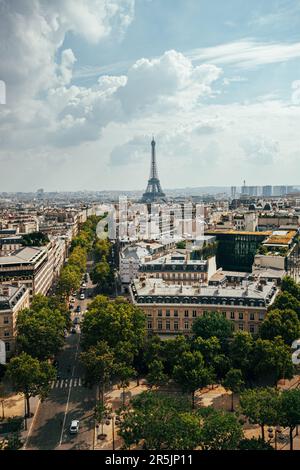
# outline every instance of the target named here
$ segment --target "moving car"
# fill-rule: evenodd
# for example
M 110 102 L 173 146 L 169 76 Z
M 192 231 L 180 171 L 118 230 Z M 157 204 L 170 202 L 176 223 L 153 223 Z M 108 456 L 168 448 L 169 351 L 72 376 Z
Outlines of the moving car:
M 71 435 L 72 434 L 77 434 L 79 430 L 79 420 L 72 420 L 69 431 Z

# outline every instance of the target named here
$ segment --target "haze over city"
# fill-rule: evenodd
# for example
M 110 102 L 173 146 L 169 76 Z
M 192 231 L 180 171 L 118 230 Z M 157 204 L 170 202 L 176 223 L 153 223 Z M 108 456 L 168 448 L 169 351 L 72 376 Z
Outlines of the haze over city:
M 244 178 L 249 185 L 279 184 L 297 184 L 294 175 L 300 171 L 299 149 L 300 138 L 296 123 L 300 116 L 300 76 L 299 2 L 292 0 L 261 1 L 213 0 L 209 2 L 192 0 L 77 0 L 76 6 L 69 0 L 54 1 L 36 0 L 1 0 L 0 5 L 0 79 L 6 83 L 6 104 L 0 104 L 1 171 L 0 176 L 0 191 L 36 191 L 40 186 L 48 190 L 144 190 L 149 173 L 150 141 L 155 134 L 160 178 L 163 188 L 242 185 Z

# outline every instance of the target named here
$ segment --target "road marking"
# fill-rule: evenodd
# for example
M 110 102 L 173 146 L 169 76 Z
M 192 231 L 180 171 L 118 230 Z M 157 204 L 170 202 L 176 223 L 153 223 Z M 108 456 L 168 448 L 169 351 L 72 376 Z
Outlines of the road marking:
M 71 391 L 72 387 L 72 381 L 70 381 L 66 406 L 64 416 L 61 433 L 60 437 L 59 446 L 61 446 L 63 439 L 64 430 L 66 422 L 66 418 L 67 416 L 70 398 Z M 76 360 L 79 348 L 80 340 L 80 335 L 77 344 L 75 356 L 75 362 Z M 75 365 L 74 363 L 72 370 L 72 373 L 71 378 L 73 378 L 74 377 Z

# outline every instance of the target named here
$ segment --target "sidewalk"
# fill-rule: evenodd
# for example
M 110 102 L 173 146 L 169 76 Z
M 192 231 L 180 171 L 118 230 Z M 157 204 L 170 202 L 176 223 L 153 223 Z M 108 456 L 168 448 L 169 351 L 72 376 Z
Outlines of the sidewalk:
M 107 435 L 104 441 L 97 438 L 97 434 L 100 434 L 102 431 L 102 426 L 100 423 L 98 430 L 95 427 L 94 440 L 94 450 L 113 450 L 113 424 L 111 418 L 109 424 L 103 424 L 103 433 Z M 122 400 L 123 392 L 115 384 L 113 388 L 105 393 L 105 401 L 108 407 L 111 407 L 112 411 L 115 412 L 122 406 Z M 148 387 L 143 379 L 138 386 L 135 381 L 131 381 L 129 386 L 126 390 L 125 397 L 125 403 L 128 403 L 130 399 L 144 391 L 148 390 Z M 117 431 L 117 427 L 115 424 L 114 429 L 114 439 L 115 449 L 119 449 L 122 445 L 122 439 L 118 435 Z
M 16 417 L 24 417 L 25 407 L 25 403 L 24 396 L 20 394 L 8 393 L 3 399 L 4 410 L 1 404 L 1 419 L 4 411 L 4 419 Z M 23 429 L 20 434 L 21 439 L 25 446 L 26 446 L 27 439 L 32 427 L 35 418 L 36 412 L 38 409 L 40 401 L 38 397 L 30 398 L 30 405 L 31 417 L 27 419 L 27 429 Z M 25 427 L 25 421 L 23 421 L 24 425 Z

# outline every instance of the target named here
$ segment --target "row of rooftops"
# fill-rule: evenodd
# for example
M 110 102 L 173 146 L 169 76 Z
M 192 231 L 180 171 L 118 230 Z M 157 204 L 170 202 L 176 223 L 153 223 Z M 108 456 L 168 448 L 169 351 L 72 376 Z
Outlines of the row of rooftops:
M 26 292 L 27 288 L 23 285 L 18 287 L 9 285 L 0 285 L 0 311 L 3 310 L 11 310 L 18 302 Z
M 202 286 L 200 283 L 195 285 L 166 284 L 162 279 L 151 279 L 143 280 L 135 280 L 131 286 L 131 290 L 134 301 L 138 303 L 159 303 L 172 304 L 180 303 L 203 304 L 236 305 L 242 305 L 266 307 L 273 301 L 277 292 L 277 286 L 272 282 L 246 282 L 236 286 L 212 286 L 208 285 Z

